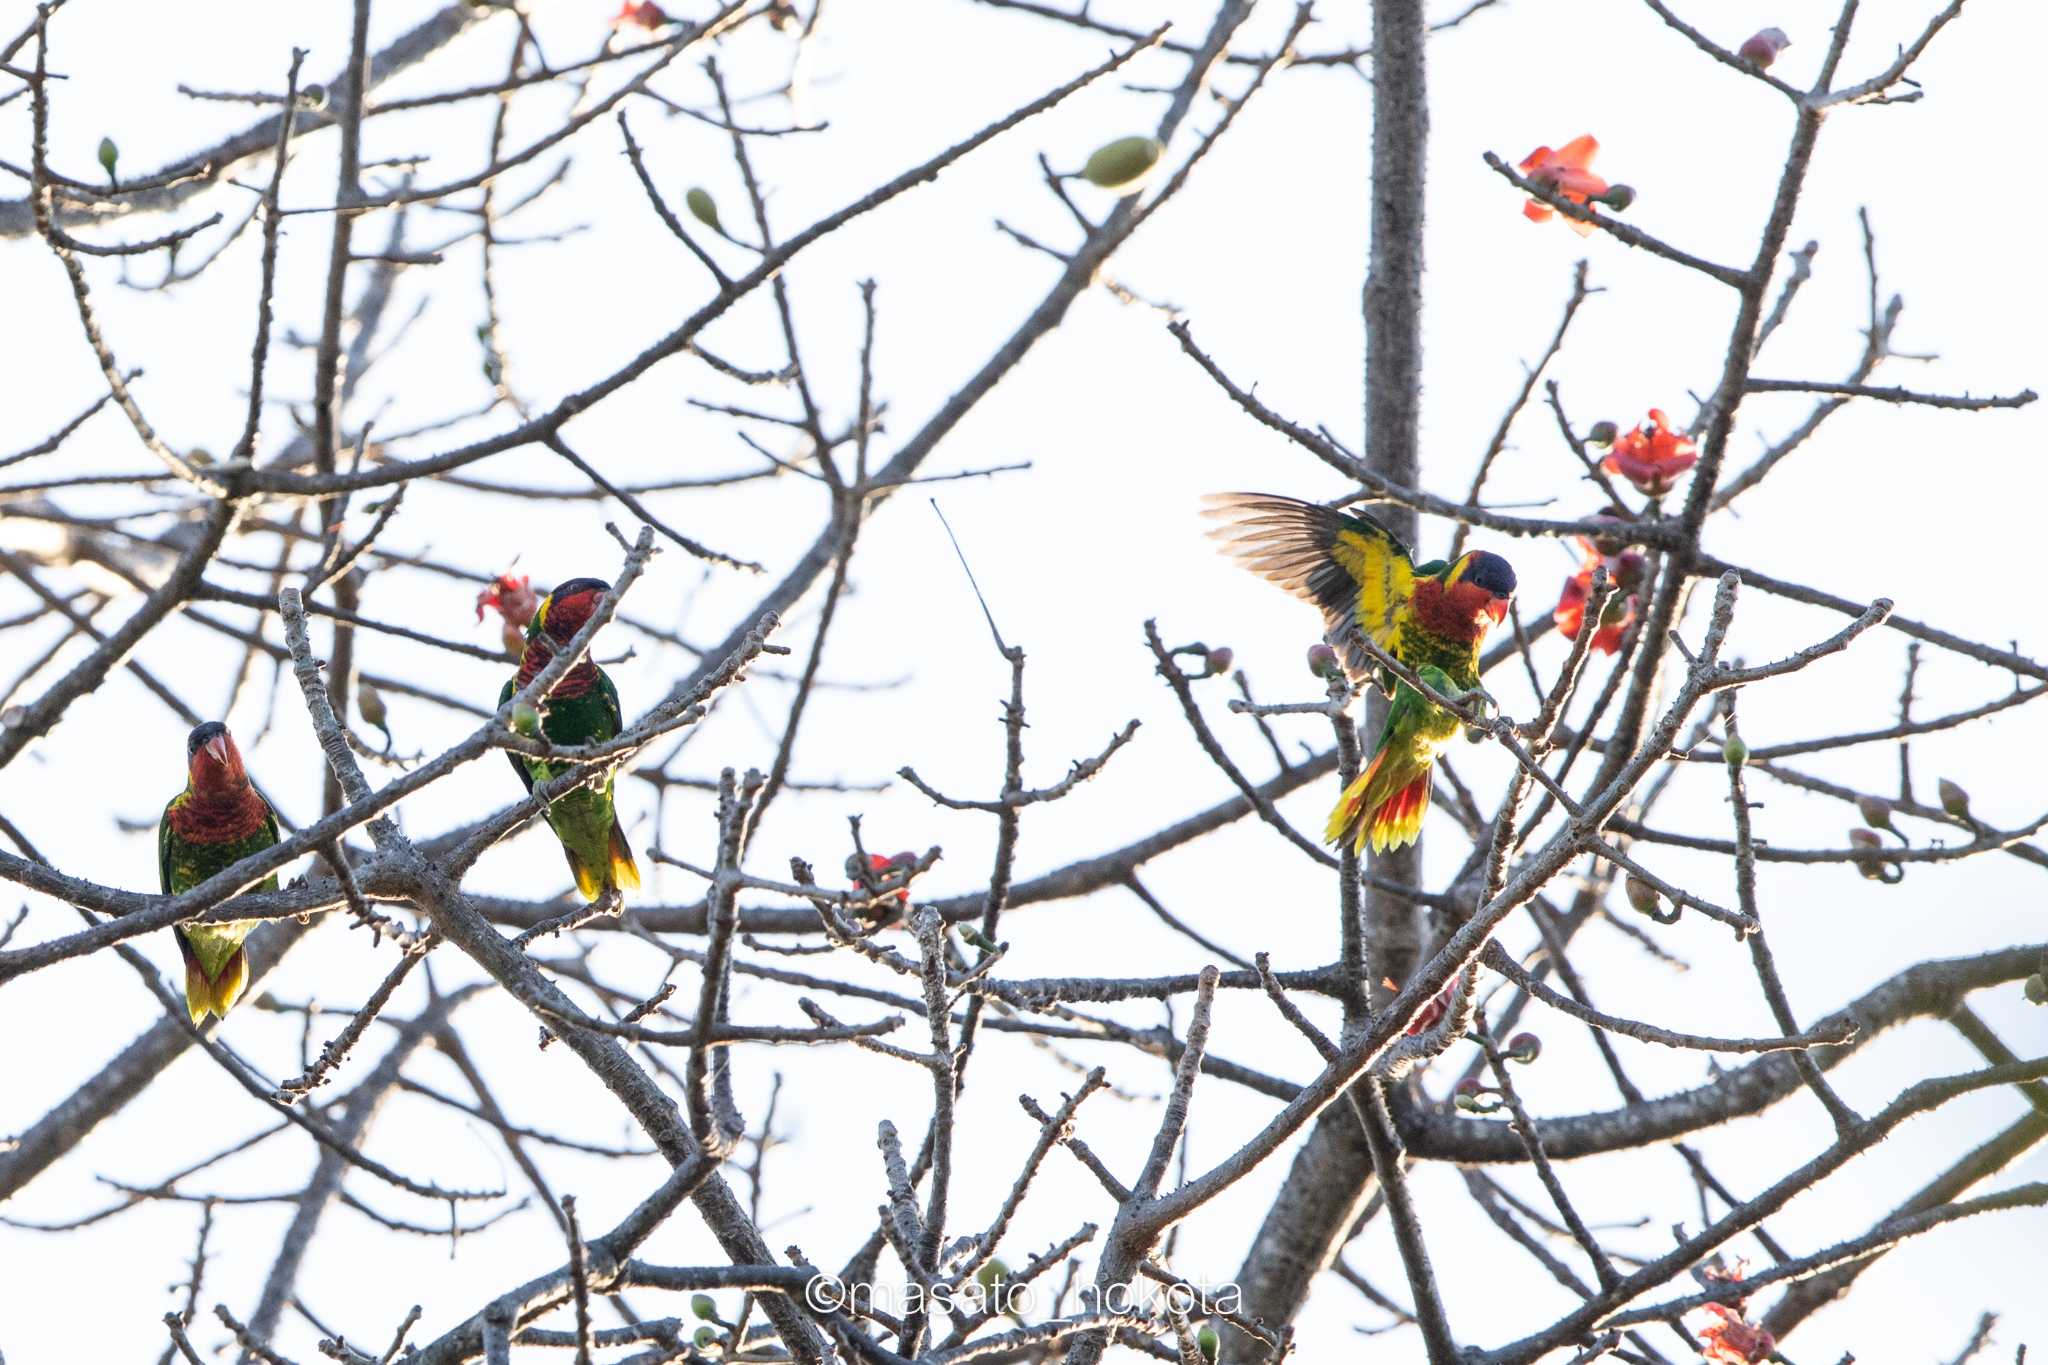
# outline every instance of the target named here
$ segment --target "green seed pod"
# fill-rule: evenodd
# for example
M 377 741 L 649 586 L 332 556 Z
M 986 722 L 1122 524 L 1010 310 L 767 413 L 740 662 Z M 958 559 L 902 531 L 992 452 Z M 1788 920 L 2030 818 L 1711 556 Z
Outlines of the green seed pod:
M 1748 745 L 1738 736 L 1730 736 L 1723 748 L 1724 761 L 1731 767 L 1739 768 L 1745 764 L 1749 755 Z
M 541 729 L 541 717 L 538 708 L 529 702 L 522 702 L 513 708 L 511 716 L 511 725 L 514 731 L 530 738 L 539 736 Z
M 716 1303 L 708 1294 L 698 1293 L 691 1297 L 691 1309 L 694 1316 L 701 1320 L 710 1321 L 716 1318 Z
M 1857 806 L 1865 825 L 1873 829 L 1883 830 L 1892 828 L 1892 805 L 1882 798 L 1870 795 L 1858 797 Z
M 1625 880 L 1625 890 L 1627 898 L 1632 908 L 1641 913 L 1648 915 L 1656 915 L 1659 910 L 1659 894 L 1650 883 L 1630 874 Z
M 2048 978 L 2037 972 L 2026 979 L 2023 986 L 2025 998 L 2034 1005 L 2048 1005 Z
M 1941 805 L 1947 813 L 1959 819 L 1970 820 L 1969 804 L 1971 799 L 1964 789 L 1949 779 L 1943 778 L 1938 782 L 1938 792 Z
M 1205 1360 L 1213 1362 L 1217 1359 L 1219 1348 L 1218 1336 L 1212 1328 L 1204 1326 L 1196 1333 L 1196 1344 Z
M 1082 174 L 1093 185 L 1127 195 L 1139 188 L 1163 155 L 1164 145 L 1150 136 L 1134 135 L 1114 140 L 1101 146 L 1087 160 Z
M 111 183 L 115 182 L 116 178 L 115 170 L 118 158 L 118 149 L 114 141 L 109 137 L 103 137 L 99 144 L 97 156 Z
M 358 712 L 365 721 L 388 734 L 388 716 L 386 704 L 380 692 L 368 680 L 359 680 L 356 697 Z
M 709 192 L 701 187 L 691 187 L 685 195 L 685 203 L 692 215 L 715 231 L 723 232 L 715 201 Z
M 976 1280 L 985 1289 L 991 1289 L 1010 1274 L 1009 1267 L 999 1258 L 992 1258 L 976 1271 Z
M 711 1326 L 702 1326 L 697 1329 L 693 1337 L 693 1344 L 699 1348 L 708 1348 L 718 1340 L 718 1333 Z

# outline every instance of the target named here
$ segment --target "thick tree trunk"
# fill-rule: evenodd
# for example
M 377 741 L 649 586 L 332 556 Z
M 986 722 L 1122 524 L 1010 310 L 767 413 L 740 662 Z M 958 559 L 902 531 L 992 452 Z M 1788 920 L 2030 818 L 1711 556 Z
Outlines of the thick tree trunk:
M 1365 395 L 1365 461 L 1373 470 L 1406 486 L 1418 485 L 1424 187 L 1427 123 L 1424 8 L 1420 0 L 1377 0 L 1374 7 L 1372 180 L 1370 262 L 1362 303 L 1366 336 Z M 1276 1327 L 1295 1318 L 1317 1276 L 1334 1261 L 1374 1186 L 1372 1159 L 1349 1104 L 1329 1107 L 1312 1127 L 1248 1252 L 1238 1276 L 1246 1315 Z M 1364 947 L 1369 989 L 1382 976 L 1404 981 L 1421 955 L 1424 926 L 1417 905 L 1369 886 L 1364 889 Z M 1373 871 L 1383 879 L 1414 886 L 1420 875 L 1420 845 L 1372 861 Z M 1417 540 L 1416 516 L 1410 509 L 1386 504 L 1373 514 L 1412 546 Z M 1246 1335 L 1228 1332 L 1224 1359 L 1238 1365 L 1264 1359 L 1264 1347 Z M 1386 698 L 1368 694 L 1362 737 L 1368 753 L 1385 719 Z

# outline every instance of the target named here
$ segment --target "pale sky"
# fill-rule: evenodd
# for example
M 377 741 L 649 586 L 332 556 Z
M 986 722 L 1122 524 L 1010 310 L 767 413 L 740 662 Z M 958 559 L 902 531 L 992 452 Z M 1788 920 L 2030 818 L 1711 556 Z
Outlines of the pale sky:
M 1029 460 L 1033 469 L 936 489 L 1006 637 L 1028 650 L 1028 779 L 1041 785 L 1129 720 L 1144 728 L 1098 780 L 1025 819 L 1019 873 L 1106 851 L 1230 793 L 1197 749 L 1143 646 L 1156 616 L 1168 643 L 1229 644 L 1265 699 L 1319 696 L 1301 663 L 1312 613 L 1212 551 L 1194 512 L 1202 492 L 1250 488 L 1327 498 L 1345 490 L 1330 470 L 1250 421 L 1181 355 L 1163 315 L 1097 290 L 925 465 L 928 474 Z M 1551 371 L 1580 427 L 1658 406 L 1686 418 L 1719 371 L 1733 299 L 1724 288 L 1601 237 L 1524 221 L 1518 196 L 1480 162 L 1593 131 L 1599 172 L 1638 191 L 1628 220 L 1712 260 L 1747 263 L 1791 128 L 1777 96 L 1706 60 L 1643 5 L 1508 0 L 1433 42 L 1423 479 L 1457 497 L 1523 372 L 1541 350 L 1585 256 L 1603 291 Z M 2041 128 L 2036 59 L 2048 16 L 2019 0 L 1978 0 L 1916 67 L 1919 103 L 1839 111 L 1828 121 L 1790 243 L 1820 240 L 1810 283 L 1757 367 L 1771 377 L 1841 380 L 1862 347 L 1866 282 L 1855 210 L 1867 206 L 1883 288 L 1905 296 L 1888 384 L 1989 394 L 2042 386 L 2047 285 L 2019 142 Z M 1106 273 L 1184 311 L 1197 339 L 1262 400 L 1356 445 L 1360 408 L 1369 87 L 1354 72 L 1301 70 L 1275 78 L 1184 192 L 1119 253 Z M 1707 548 L 1738 562 L 2038 656 L 2048 649 L 2033 582 L 2047 417 L 1853 404 L 1707 534 Z M 1054 245 L 1072 240 L 1033 158 L 1075 168 L 1098 143 L 1156 122 L 1160 98 L 1104 82 L 805 253 L 787 273 L 814 387 L 833 425 L 853 412 L 860 335 L 859 279 L 875 278 L 878 392 L 892 454 L 1018 324 L 1054 267 L 995 231 L 1000 219 Z M 1100 37 L 961 0 L 840 1 L 826 11 L 804 116 L 829 132 L 755 144 L 784 232 L 836 207 L 1099 60 Z M 876 783 L 911 764 L 950 793 L 997 787 L 1007 678 L 950 549 L 920 491 L 893 499 L 866 531 L 825 669 L 889 691 L 819 693 L 793 777 Z M 76 0 L 60 14 L 52 156 L 86 174 L 101 135 L 119 141 L 123 171 L 151 169 L 248 121 L 248 109 L 180 98 L 175 87 L 265 90 L 279 85 L 293 43 L 325 80 L 346 48 L 346 7 L 215 2 L 203 34 L 185 6 Z M 514 384 L 540 406 L 614 369 L 706 298 L 705 275 L 647 210 L 609 119 L 578 142 L 570 183 L 513 226 L 524 234 L 588 226 L 559 243 L 508 250 L 498 262 Z M 1837 1008 L 1904 965 L 2041 938 L 2039 871 L 2010 857 L 1914 867 L 1896 888 L 1846 869 L 1765 864 L 1760 894 L 1793 1004 L 1807 1020 Z M 183 726 L 129 676 L 115 678 L 0 778 L 0 805 L 61 868 L 117 886 L 154 890 L 153 826 L 181 779 Z M 789 1142 L 770 1156 L 765 1237 L 838 1266 L 873 1224 L 878 1118 L 919 1131 L 929 1104 L 923 1078 L 872 1055 L 740 1049 L 740 1102 L 758 1122 L 773 1072 Z M 0 1350 L 9 1362 L 149 1359 L 177 1302 L 198 1210 L 150 1205 L 61 1238 L 0 1228 Z M 1792 1339 L 1803 1365 L 1853 1352 L 1870 1363 L 1952 1356 L 1984 1308 L 2002 1313 L 1999 1350 L 2048 1350 L 2038 1211 L 1974 1220 L 1890 1254 Z M 420 1344 L 513 1283 L 561 1264 L 558 1234 L 536 1204 L 452 1253 L 445 1239 L 407 1238 L 330 1209 L 299 1296 L 354 1344 L 378 1351 L 413 1302 Z M 131 293 L 93 261 L 94 302 L 139 395 L 174 445 L 231 445 L 243 409 L 257 264 L 254 234 L 174 295 Z M 1307 968 L 1334 954 L 1334 895 L 1272 831 L 1252 820 L 1159 861 L 1145 883 L 1177 914 L 1246 956 Z M 24 1129 L 157 1014 L 128 968 L 104 953 L 10 982 L 0 991 L 0 1135 Z M 109 1198 L 94 1176 L 146 1184 L 270 1119 L 208 1060 L 191 1054 L 4 1211 L 56 1220 Z M 622 507 L 532 503 L 418 486 L 385 543 L 546 582 L 615 572 Z M 1690 917 L 1658 939 L 1692 964 L 1676 974 L 1606 927 L 1589 928 L 1575 951 L 1602 1007 L 1674 1028 L 1744 1036 L 1770 1030 L 1746 952 Z M 577 448 L 623 481 L 750 468 L 730 421 L 685 404 L 689 396 L 787 406 L 685 357 L 569 429 Z M 396 430 L 477 406 L 480 304 L 473 243 L 400 282 L 400 316 L 428 302 L 354 413 Z M 57 262 L 31 240 L 0 245 L 11 329 L 0 452 L 39 441 L 100 393 Z M 753 866 L 778 877 L 793 854 L 834 869 L 846 853 L 845 817 L 859 812 L 871 847 L 944 847 L 934 895 L 985 885 L 993 823 L 937 809 L 898 781 L 883 793 L 784 797 L 764 825 Z M 1454 1171 L 1415 1178 L 1452 1323 L 1492 1347 L 1548 1321 L 1568 1300 L 1467 1199 Z M 2024 1102 L 1983 1093 L 1907 1126 L 1768 1224 L 1798 1254 L 1859 1233 Z M 1121 892 L 1015 912 L 1003 922 L 1011 976 L 1192 971 L 1206 956 Z M 599 1141 L 630 1139 L 628 1119 L 563 1048 L 535 1052 L 530 1015 L 494 993 L 464 1010 L 465 1034 L 515 1120 Z M 1014 1103 L 1022 1089 L 1051 1107 L 1076 1074 L 1012 1034 L 987 1043 L 961 1102 L 968 1151 L 954 1231 L 984 1226 L 1037 1132 Z M 1752 746 L 1892 722 L 1904 637 L 1876 631 L 1849 654 L 1744 695 Z M 1915 744 L 1923 797 L 1938 776 L 1966 785 L 1982 818 L 2004 826 L 2048 806 L 2034 757 L 2048 733 L 2033 709 Z M 823 500 L 790 478 L 658 507 L 677 528 L 778 572 L 809 545 Z M 1563 1167 L 1587 1219 L 1649 1221 L 1611 1238 L 1654 1255 L 1698 1225 L 1678 1158 L 1661 1149 Z M 394 1094 L 366 1146 L 410 1174 L 454 1185 L 522 1184 L 481 1126 Z M 1751 1194 L 1824 1148 L 1825 1114 L 1805 1095 L 1696 1143 L 1727 1183 Z M 762 587 L 676 553 L 661 555 L 627 602 L 629 613 L 721 637 Z M 1980 1064 L 1952 1029 L 1926 1020 L 1886 1036 L 1833 1073 L 1844 1097 L 1866 1113 L 1907 1082 Z M 275 1254 L 289 1205 L 222 1211 L 195 1330 L 203 1349 L 220 1299 L 245 1317 Z M 692 183 L 739 218 L 742 194 L 722 133 L 630 106 L 651 169 L 674 203 Z M 1542 515 L 1597 509 L 1545 408 L 1525 412 L 1488 490 L 1496 504 L 1553 499 Z M 353 1005 L 390 963 L 390 950 L 327 925 L 263 985 L 281 999 Z M 1521 1076 L 1539 1116 L 1610 1109 L 1617 1101 L 1582 1028 L 1533 1008 L 1542 1062 Z M 1206 1209 L 1183 1230 L 1176 1267 L 1191 1279 L 1227 1281 L 1293 1148 Z M 724 702 L 677 770 L 768 766 L 789 689 L 757 677 Z M 1731 46 L 1767 23 L 1793 38 L 1778 70 L 1811 78 L 1836 7 L 1733 0 L 1684 11 Z M 1002 1253 L 1014 1264 L 1111 1208 L 1076 1162 L 1048 1162 Z M 660 1179 L 659 1165 L 541 1151 L 556 1191 L 608 1228 Z M 238 656 L 220 637 L 189 624 L 152 635 L 139 657 L 198 708 L 219 707 Z M 366 158 L 432 152 L 443 180 L 475 168 L 488 104 L 366 129 Z M 1214 1024 L 1218 1054 L 1305 1082 L 1316 1061 L 1259 997 L 1226 997 Z M 293 695 L 283 697 L 255 775 L 301 820 L 318 809 L 319 755 Z M 651 791 L 622 781 L 620 805 L 636 845 L 708 863 L 715 835 L 708 795 L 675 793 L 655 831 Z M 365 612 L 489 644 L 458 582 L 374 577 Z M 404 805 L 411 834 L 431 834 L 504 804 L 517 790 L 495 756 Z M 316 217 L 293 218 L 282 245 L 279 329 L 315 332 L 329 232 Z M 1840 846 L 1848 808 L 1757 779 L 1759 835 L 1786 846 Z M 1189 1144 L 1199 1171 L 1270 1116 L 1273 1102 L 1207 1079 L 1197 1088 Z M 1832 633 L 1841 617 L 1745 595 L 1729 649 L 1753 661 Z M 111 411 L 56 455 L 0 478 L 148 469 L 152 459 Z M 1334 1276 L 1300 1318 L 1301 1359 L 1327 1361 L 1385 1318 Z M 367 664 L 491 704 L 503 672 L 372 637 Z M 240 1194 L 288 1192 L 313 1157 L 299 1136 L 275 1139 L 186 1189 Z M 499 78 L 507 32 L 490 25 L 382 93 L 440 90 Z M 1852 80 L 1881 68 L 1934 8 L 1931 0 L 1866 5 L 1843 68 Z M 560 856 L 535 831 L 485 857 L 474 890 L 552 895 Z M 637 656 L 613 670 L 629 714 L 662 695 L 687 658 L 615 627 L 599 653 Z M 1133 1172 L 1157 1109 L 1101 1096 L 1077 1130 L 1115 1169 Z M 242 1007 L 221 1036 L 269 1077 L 299 1071 L 300 1027 Z M 1523 613 L 1539 620 L 1573 560 L 1561 547 L 1477 533 L 1516 563 Z M 2001 695 L 2010 676 L 1927 650 L 1923 714 Z M 552 57 L 590 52 L 613 8 L 600 0 L 549 0 L 534 22 Z M 741 365 L 777 364 L 779 340 L 765 296 L 738 308 L 705 341 Z M 1728 826 L 1721 774 L 1691 770 L 1655 823 L 1721 835 Z M 2030 1009 L 2015 984 L 1972 1003 L 2022 1056 L 2048 1050 L 2048 1010 Z M 1752 399 L 1730 452 L 1732 469 L 1809 410 L 1800 396 Z M 1860 786 L 1896 782 L 1896 747 L 1869 745 L 1807 760 L 1807 771 Z M 1699 1083 L 1700 1056 L 1619 1043 L 1635 1080 L 1653 1093 Z M 334 135 L 309 137 L 287 177 L 285 201 L 332 202 Z M 440 752 L 473 722 L 394 698 L 403 751 Z M 1184 1 L 1097 4 L 1098 17 L 1147 29 L 1162 16 L 1198 38 L 1211 7 Z M 652 989 L 664 964 L 640 948 L 594 934 L 596 965 L 626 988 Z M 1272 758 L 1250 723 L 1225 711 L 1221 682 L 1200 694 L 1233 755 L 1262 778 Z M 573 488 L 577 477 L 544 449 L 500 455 L 466 472 Z M 781 81 L 781 47 L 744 35 L 720 61 L 742 91 Z M 94 235 L 149 236 L 218 209 L 233 221 L 244 191 L 219 187 L 167 219 L 132 220 Z M 670 1264 L 722 1260 L 688 1212 L 642 1250 Z M 1169 1083 L 1157 1062 L 1121 1050 L 1072 1050 L 1154 1097 Z M 1731 900 L 1731 868 L 1652 849 L 1659 872 Z M 1407 1296 L 1384 1224 L 1346 1254 L 1382 1288 Z M 801 1024 L 792 994 L 737 982 L 736 1018 Z M 394 1216 L 441 1223 L 446 1211 L 357 1176 L 348 1187 Z M 1317 51 L 1363 38 L 1365 6 L 1335 6 L 1306 44 Z M 282 349 L 268 384 L 286 398 L 310 392 L 311 351 Z M 1487 750 L 1453 760 L 1490 810 L 1506 769 Z M 0 158 L 27 161 L 27 100 L 0 109 Z M 647 861 L 647 903 L 694 900 L 701 886 Z M 65 906 L 33 898 L 20 942 L 77 927 Z M 505 428 L 499 412 L 410 447 L 428 454 Z M 133 494 L 65 491 L 69 510 L 105 514 L 137 505 Z M 433 7 L 386 2 L 371 40 L 379 46 Z M 521 104 L 513 141 L 543 133 L 564 97 Z M 1292 7 L 1265 0 L 1241 46 L 1261 51 Z M 1181 62 L 1153 53 L 1129 68 L 1137 85 L 1178 79 Z M 316 1359 L 314 1329 L 288 1313 L 277 1347 Z M 1314 826 L 1334 793 L 1317 783 L 1282 808 Z M 708 87 L 686 61 L 657 84 L 701 104 Z M 1275 721 L 1285 744 L 1328 742 L 1321 718 Z M 2048 1176 L 2038 1149 L 1977 1192 Z M 226 718 L 252 738 L 263 727 L 260 685 Z M 341 1073 L 353 1085 L 389 1044 L 375 1030 Z M 1494 689 L 1511 716 L 1533 710 L 1517 668 Z M 1432 885 L 1464 852 L 1447 833 L 1428 844 Z M 1374 1359 L 1415 1359 L 1412 1333 L 1370 1338 Z M 462 1092 L 446 1060 L 422 1052 L 409 1071 Z M 424 212 L 408 240 L 428 244 L 463 220 Z M 443 988 L 478 974 L 445 950 L 431 960 Z M 807 645 L 814 602 L 792 614 L 783 643 Z M 136 945 L 175 977 L 168 934 Z M 651 1293 L 633 1296 L 645 1317 L 686 1310 Z M 281 410 L 266 417 L 266 451 L 289 438 Z M 1554 640 L 1537 649 L 1546 681 L 1563 657 Z M 786 102 L 761 101 L 749 118 L 780 121 Z M 1427 523 L 1422 550 L 1447 543 L 1447 524 Z

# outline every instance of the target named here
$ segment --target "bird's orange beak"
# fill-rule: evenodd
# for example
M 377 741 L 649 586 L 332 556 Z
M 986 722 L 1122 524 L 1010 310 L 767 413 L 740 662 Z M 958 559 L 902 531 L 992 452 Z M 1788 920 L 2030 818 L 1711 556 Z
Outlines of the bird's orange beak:
M 1495 625 L 1503 624 L 1508 614 L 1512 599 L 1507 597 L 1494 597 L 1487 605 L 1486 610 L 1491 617 Z
M 229 741 L 225 735 L 218 735 L 208 740 L 203 747 L 218 763 L 224 767 L 228 766 L 230 761 L 229 748 Z

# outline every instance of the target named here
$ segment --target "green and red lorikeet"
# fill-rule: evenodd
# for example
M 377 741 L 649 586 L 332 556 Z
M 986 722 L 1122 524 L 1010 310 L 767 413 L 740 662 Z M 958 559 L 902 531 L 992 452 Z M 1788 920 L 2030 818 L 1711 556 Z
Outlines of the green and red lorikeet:
M 188 784 L 166 807 L 159 828 L 159 860 L 162 892 L 173 894 L 193 888 L 236 863 L 280 842 L 276 814 L 252 785 L 235 742 L 222 722 L 205 722 L 188 735 Z M 243 943 L 253 921 L 181 924 L 173 926 L 186 969 L 186 1003 L 195 1026 L 211 1014 L 224 1018 L 246 988 L 249 973 Z M 275 873 L 249 889 L 269 891 L 279 888 Z
M 594 903 L 612 889 L 638 889 L 640 882 L 637 866 L 615 813 L 613 782 L 609 776 L 601 788 L 582 787 L 554 799 L 545 815 L 562 845 L 579 892 Z M 564 675 L 541 704 L 543 734 L 555 745 L 572 746 L 601 742 L 617 736 L 623 727 L 621 706 L 614 683 L 598 665 L 586 657 Z M 545 667 L 557 649 L 568 643 L 583 626 L 609 585 L 596 578 L 578 578 L 561 585 L 541 600 L 529 624 L 519 671 L 502 689 L 498 705 L 504 706 Z M 528 791 L 569 769 L 511 751 L 507 756 Z
M 1478 671 L 1480 645 L 1488 628 L 1504 619 L 1517 585 L 1512 567 L 1498 555 L 1472 550 L 1455 561 L 1416 565 L 1402 541 L 1370 517 L 1279 496 L 1238 493 L 1212 496 L 1208 514 L 1230 523 L 1212 532 L 1248 568 L 1323 610 L 1327 640 L 1338 649 L 1350 680 L 1359 685 L 1382 673 L 1360 642 L 1369 639 L 1445 697 L 1483 696 Z M 1434 755 L 1459 732 L 1459 718 L 1403 682 L 1392 687 L 1392 706 L 1369 765 L 1343 794 L 1330 816 L 1325 836 L 1332 844 L 1350 840 L 1358 851 L 1396 849 L 1417 840 L 1428 798 Z

